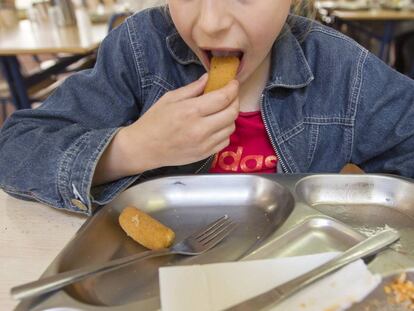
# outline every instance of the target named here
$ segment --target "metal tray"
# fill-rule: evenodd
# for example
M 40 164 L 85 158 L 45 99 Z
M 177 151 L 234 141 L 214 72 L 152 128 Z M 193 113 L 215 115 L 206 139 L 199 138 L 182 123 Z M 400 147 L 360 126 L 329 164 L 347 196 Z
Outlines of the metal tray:
M 401 238 L 392 248 L 403 254 L 414 256 L 414 184 L 408 181 L 389 176 L 367 175 L 323 175 L 319 176 L 315 175 L 301 179 L 296 186 L 296 192 L 300 201 L 304 201 L 307 205 L 348 225 L 358 231 L 368 236 L 372 235 L 386 227 L 391 227 L 399 231 Z
M 48 301 L 47 307 L 65 307 L 70 300 L 70 307 L 82 310 L 95 310 L 106 308 L 113 310 L 157 310 L 160 306 L 159 295 L 158 270 L 159 266 L 197 264 L 238 260 L 255 249 L 286 220 L 294 207 L 294 199 L 289 190 L 277 182 L 254 175 L 223 176 L 215 175 L 197 176 L 169 177 L 145 182 L 129 189 L 95 215 L 78 233 L 74 240 L 66 247 L 48 270 L 48 274 L 70 270 L 89 264 L 101 262 L 146 250 L 125 235 L 118 223 L 118 216 L 125 206 L 133 205 L 151 214 L 176 232 L 176 239 L 180 240 L 214 220 L 226 214 L 239 225 L 230 236 L 210 251 L 197 256 L 167 256 L 144 261 L 95 277 L 89 278 L 66 288 L 64 303 Z M 39 310 L 45 309 L 44 304 Z M 62 291 L 55 294 L 61 295 Z
M 262 246 L 244 258 L 242 260 L 250 260 L 268 258 L 287 257 L 300 256 L 318 253 L 329 252 L 341 252 L 346 250 L 364 239 L 366 237 L 345 225 L 329 217 L 321 216 L 312 216 L 307 218 L 300 223 L 293 227 L 288 231 Z
M 339 175 L 335 174 L 307 175 L 292 175 L 269 174 L 265 175 L 208 175 L 169 177 L 145 182 L 127 190 L 110 204 L 104 207 L 82 227 L 74 238 L 63 250 L 47 269 L 43 276 L 93 263 L 105 261 L 143 250 L 123 233 L 117 222 L 118 215 L 125 206 L 131 204 L 143 209 L 174 229 L 179 239 L 206 223 L 227 213 L 241 224 L 229 239 L 203 256 L 190 258 L 173 256 L 151 260 L 134 265 L 84 281 L 50 295 L 28 300 L 19 304 L 16 310 L 43 310 L 64 308 L 71 310 L 155 310 L 159 308 L 157 267 L 164 265 L 175 265 L 302 255 L 330 251 L 342 251 L 360 241 L 364 235 L 369 235 L 386 226 L 396 228 L 402 236 L 402 241 L 395 250 L 386 250 L 369 262 L 368 267 L 372 272 L 384 275 L 414 268 L 414 184 L 410 181 L 399 177 L 384 175 Z
M 348 311 L 361 311 L 359 310 L 368 311 L 402 311 L 413 310 L 409 306 L 409 301 L 398 303 L 396 303 L 394 294 L 386 294 L 384 288 L 385 286 L 389 286 L 394 280 L 398 279 L 401 273 L 394 273 L 383 278 L 381 283 L 377 287 L 377 288 L 368 295 L 363 301 L 352 306 Z M 414 282 L 414 271 L 406 272 L 406 280 L 409 281 Z

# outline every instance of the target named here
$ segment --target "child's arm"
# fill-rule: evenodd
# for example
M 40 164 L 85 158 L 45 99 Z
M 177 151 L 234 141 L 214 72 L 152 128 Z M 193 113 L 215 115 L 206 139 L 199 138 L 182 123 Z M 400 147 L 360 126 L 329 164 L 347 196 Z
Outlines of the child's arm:
M 139 178 L 137 174 L 155 167 L 183 164 L 202 159 L 224 147 L 233 129 L 238 110 L 238 103 L 235 99 L 238 87 L 237 82 L 233 82 L 223 89 L 201 96 L 206 78 L 166 94 L 140 118 L 143 103 L 142 82 L 134 48 L 142 49 L 138 40 L 132 45 L 126 23 L 111 31 L 101 45 L 95 67 L 71 76 L 37 109 L 18 111 L 8 118 L 0 133 L 0 187 L 11 195 L 38 201 L 51 206 L 89 214 L 93 213 L 93 205 L 104 205 Z M 92 187 L 93 177 L 99 186 Z M 147 81 L 152 77 L 146 76 Z
M 126 178 L 97 189 L 91 189 L 91 182 L 95 166 L 101 154 L 118 130 L 129 122 L 138 118 L 142 108 L 140 103 L 141 91 L 140 78 L 134 62 L 134 55 L 125 23 L 112 31 L 100 46 L 96 66 L 90 70 L 83 71 L 70 77 L 37 109 L 18 111 L 8 118 L 0 133 L 0 187 L 10 194 L 23 198 L 34 199 L 51 206 L 86 213 L 92 213 L 92 203 L 104 204 L 134 181 L 136 177 Z
M 365 171 L 371 173 L 392 173 L 414 178 L 414 81 L 394 70 L 371 54 L 368 55 L 362 70 L 362 79 L 360 79 L 360 92 L 354 92 L 357 96 L 353 97 L 357 100 L 355 115 L 355 125 L 353 141 L 352 163 L 357 163 Z
M 102 184 L 122 177 L 139 174 L 144 171 L 160 167 L 192 163 L 203 159 L 227 146 L 229 142 L 229 137 L 234 130 L 234 121 L 238 115 L 239 105 L 237 97 L 238 91 L 238 81 L 233 81 L 223 88 L 201 96 L 205 87 L 207 79 L 205 75 L 198 80 L 186 86 L 166 94 L 139 119 L 135 123 L 120 130 L 109 145 L 98 163 L 94 178 L 94 184 Z

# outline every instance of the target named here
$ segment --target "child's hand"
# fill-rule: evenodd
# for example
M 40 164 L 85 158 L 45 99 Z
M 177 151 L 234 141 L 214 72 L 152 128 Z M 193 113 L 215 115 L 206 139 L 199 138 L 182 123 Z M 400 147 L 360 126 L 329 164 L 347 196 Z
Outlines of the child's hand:
M 238 89 L 238 81 L 232 81 L 221 89 L 202 95 L 207 79 L 207 75 L 188 85 L 167 93 L 156 102 L 141 118 L 131 125 L 123 129 L 120 133 L 128 143 L 129 162 L 140 171 L 157 167 L 186 164 L 200 160 L 216 153 L 228 145 L 230 136 L 235 128 L 234 122 L 239 112 Z

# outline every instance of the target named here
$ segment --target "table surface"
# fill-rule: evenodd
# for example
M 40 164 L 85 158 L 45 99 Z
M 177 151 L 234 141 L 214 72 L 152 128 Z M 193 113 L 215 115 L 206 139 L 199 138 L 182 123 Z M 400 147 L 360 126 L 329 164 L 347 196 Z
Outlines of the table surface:
M 50 23 L 42 23 L 44 24 L 33 23 L 28 20 L 21 20 L 15 27 L 4 29 L 0 29 L 0 55 L 34 54 L 47 53 L 63 53 L 80 54 L 87 53 L 97 48 L 108 33 L 108 23 L 102 23 L 95 24 L 90 21 L 89 14 L 83 10 L 76 10 L 77 26 L 63 27 L 58 27 Z
M 25 283 L 38 279 L 53 260 L 75 234 L 80 227 L 86 220 L 86 216 L 76 214 L 58 210 L 38 203 L 18 200 L 9 196 L 4 192 L 0 190 L 0 302 L 1 310 L 11 310 L 19 303 L 10 297 L 10 288 Z
M 375 21 L 396 20 L 394 21 L 403 20 L 414 20 L 414 10 L 404 10 L 382 9 L 360 9 L 350 10 L 338 9 L 338 1 L 326 0 L 316 1 L 315 6 L 317 10 L 324 9 L 329 11 L 331 16 L 334 16 L 344 20 L 358 20 Z
M 363 10 L 357 11 L 335 10 L 332 11 L 332 15 L 344 20 L 354 20 L 379 21 L 392 20 L 396 21 L 405 20 L 414 20 L 414 11 L 392 10 L 388 10 L 381 9 L 377 10 Z

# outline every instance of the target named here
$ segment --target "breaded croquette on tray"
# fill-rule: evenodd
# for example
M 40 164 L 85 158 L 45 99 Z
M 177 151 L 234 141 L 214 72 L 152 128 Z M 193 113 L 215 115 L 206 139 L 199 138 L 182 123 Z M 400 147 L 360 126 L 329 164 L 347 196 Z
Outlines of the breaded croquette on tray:
M 122 228 L 126 233 L 129 236 L 134 240 L 145 247 L 152 250 L 167 248 L 171 246 L 175 238 L 175 235 L 174 231 L 142 211 L 132 206 L 127 206 L 121 213 L 119 217 L 119 222 Z

